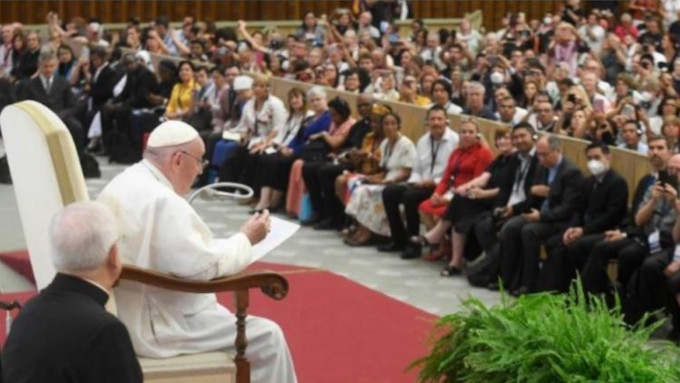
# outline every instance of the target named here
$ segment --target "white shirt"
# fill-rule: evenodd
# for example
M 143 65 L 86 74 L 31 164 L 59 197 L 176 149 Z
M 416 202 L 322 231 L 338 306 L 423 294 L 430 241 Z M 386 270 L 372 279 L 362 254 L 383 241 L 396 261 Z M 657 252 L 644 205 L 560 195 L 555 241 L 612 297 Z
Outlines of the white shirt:
M 436 66 L 440 72 L 446 68 L 446 64 L 442 62 L 440 57 L 442 50 L 441 46 L 437 46 L 434 50 L 432 48 L 428 47 L 423 48 L 419 56 L 425 61 L 431 60 Z
M 252 98 L 244 105 L 240 121 L 236 128 L 236 131 L 243 132 L 250 131 L 251 135 L 250 145 L 260 142 L 271 132 L 281 130 L 284 126 L 288 117 L 288 113 L 282 101 L 277 96 L 269 95 L 259 111 L 255 111 L 255 97 Z
M 294 139 L 298 132 L 301 126 L 303 121 L 307 118 L 312 116 L 315 114 L 309 109 L 306 114 L 302 115 L 299 114 L 291 116 L 287 120 L 282 129 L 278 130 L 276 135 L 273 141 L 278 144 L 282 146 L 286 146 Z
M 588 45 L 594 53 L 599 54 L 601 50 L 602 43 L 604 39 L 605 35 L 605 30 L 601 26 L 597 24 L 593 26 L 587 25 L 581 26 L 578 31 L 581 38 L 588 43 Z M 589 32 L 591 32 L 594 38 L 591 38 Z
M 110 208 L 116 219 L 120 234 L 119 247 L 120 255 L 124 263 L 151 269 L 185 279 L 206 281 L 217 277 L 239 273 L 252 262 L 252 247 L 245 234 L 239 233 L 229 238 L 214 238 L 212 232 L 185 199 L 177 194 L 165 176 L 150 162 L 144 160 L 127 169 L 112 180 L 104 189 L 98 199 Z M 115 290 L 119 318 L 125 323 L 137 354 L 146 357 L 163 358 L 229 347 L 233 344 L 233 340 L 220 335 L 233 325 L 229 311 L 217 303 L 216 294 L 196 294 L 175 292 L 123 280 Z
M 446 108 L 447 114 L 462 114 L 463 110 L 463 108 L 458 105 L 454 103 L 449 101 L 448 103 L 444 105 L 445 110 Z
M 8 77 L 12 69 L 12 45 L 6 45 L 2 44 L 0 47 L 0 71 L 4 72 Z
M 452 152 L 458 147 L 459 141 L 459 134 L 447 127 L 443 136 L 439 141 L 433 141 L 430 132 L 423 135 L 418 141 L 416 147 L 416 163 L 412 170 L 411 176 L 408 181 L 410 183 L 420 182 L 426 180 L 434 180 L 435 184 L 440 181 L 448 163 L 449 158 Z
M 642 142 L 638 142 L 637 147 L 638 148 L 633 149 L 627 148 L 625 143 L 619 144 L 618 147 L 621 148 L 635 151 L 640 154 L 647 154 L 649 150 L 648 146 L 646 144 Z
M 515 112 L 511 120 L 511 121 L 505 123 L 507 123 L 514 126 L 515 125 L 522 121 L 524 118 L 528 113 L 529 112 L 525 109 L 520 107 L 515 107 Z M 498 120 L 499 121 L 503 122 L 500 116 L 500 112 L 496 112 L 495 115 Z
M 535 156 L 536 149 L 534 145 L 528 156 L 524 156 L 520 153 L 517 154 L 520 159 L 520 166 L 516 173 L 513 176 L 513 180 L 512 191 L 507 206 L 512 206 L 526 200 L 526 196 L 524 187 L 531 163 L 531 159 Z

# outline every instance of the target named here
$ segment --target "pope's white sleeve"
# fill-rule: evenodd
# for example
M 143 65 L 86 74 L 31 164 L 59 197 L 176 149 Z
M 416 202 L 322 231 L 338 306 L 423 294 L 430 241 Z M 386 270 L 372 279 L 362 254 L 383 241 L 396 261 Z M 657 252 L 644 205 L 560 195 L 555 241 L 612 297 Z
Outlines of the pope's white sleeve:
M 246 268 L 252 261 L 252 246 L 249 240 L 245 234 L 240 232 L 227 239 L 214 239 L 209 246 L 213 248 L 213 252 L 220 255 L 217 264 L 217 275 L 214 277 L 220 277 L 234 274 L 239 272 Z
M 252 262 L 252 247 L 247 237 L 242 233 L 238 233 L 228 238 L 214 238 L 213 234 L 205 223 L 185 200 L 178 197 L 165 200 L 157 209 L 156 228 L 151 252 L 153 261 L 151 268 L 183 278 L 195 280 L 207 280 L 240 272 Z

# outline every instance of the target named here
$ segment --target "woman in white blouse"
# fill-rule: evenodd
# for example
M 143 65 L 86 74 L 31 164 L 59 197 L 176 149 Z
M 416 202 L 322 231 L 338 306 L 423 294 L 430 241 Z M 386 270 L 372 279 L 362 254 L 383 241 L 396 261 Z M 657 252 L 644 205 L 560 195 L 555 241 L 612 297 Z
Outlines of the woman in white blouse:
M 400 133 L 401 123 L 400 117 L 394 113 L 389 113 L 381 118 L 381 124 L 385 138 L 380 145 L 381 156 L 379 173 L 364 177 L 363 180 L 354 192 L 346 208 L 346 213 L 357 221 L 357 230 L 349 237 L 344 240 L 346 244 L 352 246 L 363 246 L 368 245 L 375 234 L 387 237 L 390 235 L 390 228 L 385 211 L 382 199 L 382 192 L 385 186 L 408 181 L 416 160 L 416 148 L 412 141 Z
M 259 153 L 263 151 L 266 147 L 265 143 L 272 140 L 277 131 L 281 130 L 285 124 L 288 117 L 288 113 L 282 101 L 277 97 L 269 93 L 270 87 L 270 82 L 269 78 L 263 75 L 256 75 L 252 84 L 253 97 L 244 106 L 241 118 L 236 129 L 241 133 L 248 148 L 251 152 Z
M 250 183 L 256 191 L 259 191 L 260 198 L 254 210 L 260 210 L 269 208 L 281 201 L 282 193 L 269 187 L 263 186 L 263 179 L 269 176 L 266 169 L 262 167 L 262 157 L 280 153 L 282 148 L 288 148 L 289 145 L 298 134 L 303 122 L 315 114 L 308 107 L 307 96 L 304 90 L 298 87 L 294 87 L 288 92 L 287 99 L 289 107 L 289 116 L 285 124 L 282 129 L 278 130 L 272 139 L 264 143 L 265 148 L 259 155 L 255 154 L 248 156 L 244 172 L 244 181 Z

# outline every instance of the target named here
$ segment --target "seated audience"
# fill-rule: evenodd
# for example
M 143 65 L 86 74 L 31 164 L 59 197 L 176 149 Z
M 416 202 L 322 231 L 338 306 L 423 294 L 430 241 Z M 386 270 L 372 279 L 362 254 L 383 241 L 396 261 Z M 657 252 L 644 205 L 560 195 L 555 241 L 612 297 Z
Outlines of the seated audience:
M 307 119 L 313 116 L 313 112 L 308 110 L 307 95 L 301 88 L 294 87 L 288 93 L 289 114 L 285 124 L 277 133 L 273 140 L 270 141 L 262 153 L 248 156 L 246 161 L 243 176 L 249 175 L 252 182 L 252 187 L 256 190 L 261 189 L 255 210 L 261 210 L 268 209 L 273 212 L 279 210 L 282 204 L 282 192 L 269 188 L 263 188 L 261 185 L 265 184 L 265 179 L 271 176 L 270 170 L 262 166 L 266 156 L 278 155 L 286 148 L 290 148 L 291 144 L 297 135 L 301 127 Z
M 579 169 L 569 160 L 562 155 L 562 141 L 554 135 L 540 137 L 536 146 L 536 154 L 541 166 L 538 171 L 528 199 L 540 199 L 540 209 L 533 208 L 518 216 L 512 218 L 505 224 L 501 232 L 501 246 L 502 252 L 501 277 L 505 287 L 514 294 L 518 295 L 534 292 L 536 280 L 539 269 L 539 259 L 541 242 L 554 235 L 563 231 L 569 226 L 569 222 L 580 203 L 583 177 Z
M 450 236 L 452 255 L 450 262 L 441 272 L 441 276 L 452 276 L 462 273 L 463 254 L 465 249 L 467 236 L 475 223 L 480 216 L 496 207 L 500 190 L 499 186 L 506 183 L 514 151 L 509 130 L 505 131 L 500 129 L 495 132 L 495 144 L 499 154 L 483 173 L 472 180 L 462 185 L 456 189 L 456 195 L 449 204 L 441 220 L 427 233 L 420 239 L 425 245 L 439 244 L 443 241 L 446 233 L 450 231 Z
M 163 117 L 167 120 L 183 120 L 188 118 L 193 112 L 194 108 L 193 106 L 195 93 L 200 89 L 194 78 L 195 68 L 193 64 L 189 61 L 183 61 L 178 65 L 179 77 L 180 82 L 174 86 L 166 107 Z
M 581 242 L 585 244 L 600 241 L 605 232 L 618 228 L 627 213 L 628 193 L 628 186 L 626 182 L 615 170 L 611 169 L 611 157 L 609 147 L 605 144 L 592 143 L 586 149 L 586 155 L 588 159 L 588 168 L 591 174 L 585 181 L 583 185 L 581 205 L 577 209 L 567 229 L 547 240 L 545 245 L 548 256 L 538 276 L 537 291 L 555 291 L 566 292 L 572 279 L 584 266 L 588 253 L 580 251 Z
M 490 149 L 481 142 L 482 138 L 477 121 L 472 118 L 463 118 L 458 132 L 460 137 L 458 147 L 449 157 L 447 166 L 441 179 L 437 184 L 430 198 L 420 204 L 419 209 L 422 221 L 428 230 L 432 229 L 435 225 L 437 220 L 442 217 L 449 203 L 455 194 L 457 188 L 470 181 L 483 173 L 488 166 L 493 160 L 493 155 Z
M 313 227 L 318 230 L 324 230 L 342 227 L 344 220 L 342 203 L 338 200 L 334 190 L 335 178 L 345 170 L 352 170 L 351 162 L 348 161 L 352 152 L 360 148 L 363 140 L 370 130 L 371 98 L 367 95 L 359 95 L 356 107 L 361 120 L 355 121 L 349 117 L 349 106 L 341 108 L 342 117 L 353 123 L 349 130 L 334 135 L 326 134 L 321 137 L 331 150 L 324 161 L 305 161 L 302 170 L 303 180 L 308 191 L 313 211 L 316 215 L 313 220 L 318 222 Z M 329 109 L 333 109 L 329 103 Z
M 327 95 L 326 91 L 321 87 L 316 86 L 307 91 L 307 97 L 313 115 L 305 120 L 288 146 L 281 148 L 278 153 L 268 156 L 262 158 L 261 165 L 262 169 L 266 169 L 269 176 L 262 178 L 261 207 L 266 203 L 270 206 L 277 206 L 281 200 L 282 195 L 288 188 L 289 177 L 294 161 L 301 157 L 305 144 L 308 143 L 313 135 L 329 130 L 332 122 L 331 114 L 328 110 Z
M 405 259 L 416 258 L 420 256 L 420 247 L 407 241 L 412 237 L 418 237 L 420 222 L 418 207 L 420 203 L 429 198 L 438 182 L 440 182 L 451 154 L 458 146 L 459 138 L 458 134 L 449 128 L 446 109 L 436 104 L 428 110 L 427 118 L 429 131 L 420 138 L 416 146 L 416 162 L 407 184 L 388 185 L 382 192 L 383 203 L 390 227 L 391 241 L 378 247 L 379 251 L 391 252 L 396 251 L 402 252 L 401 257 Z M 402 203 L 406 219 L 406 228 L 403 222 L 400 209 Z
M 366 175 L 355 181 L 357 185 L 347 205 L 345 212 L 356 220 L 357 228 L 353 235 L 345 239 L 345 244 L 352 246 L 363 246 L 368 245 L 375 234 L 385 237 L 390 237 L 390 231 L 382 200 L 382 193 L 385 186 L 399 183 L 408 180 L 416 160 L 416 148 L 411 141 L 400 133 L 401 125 L 401 120 L 399 116 L 393 113 L 388 113 L 381 118 L 381 126 L 385 137 L 380 146 L 381 158 L 379 164 L 380 171 L 370 175 Z
M 661 137 L 656 137 L 649 141 L 652 164 L 658 163 L 655 169 L 659 169 L 656 177 L 651 178 L 651 185 L 647 187 L 638 205 L 634 199 L 634 226 L 628 230 L 612 230 L 605 232 L 604 238 L 593 246 L 581 273 L 584 289 L 594 294 L 611 294 L 613 288 L 626 289 L 635 271 L 639 268 L 646 257 L 673 248 L 672 230 L 677 217 L 674 207 L 677 194 L 677 186 L 674 179 L 668 177 L 668 170 L 665 170 L 670 152 L 667 141 Z M 617 259 L 617 286 L 611 286 L 607 273 L 607 265 L 611 259 Z
M 22 85 L 18 98 L 20 101 L 25 100 L 31 100 L 39 102 L 44 105 L 58 115 L 68 128 L 74 141 L 78 153 L 82 153 L 85 142 L 85 136 L 82 125 L 75 116 L 77 104 L 69 83 L 63 78 L 56 75 L 58 62 L 56 54 L 54 50 L 51 46 L 46 45 L 40 51 L 38 75 L 30 79 L 26 79 Z

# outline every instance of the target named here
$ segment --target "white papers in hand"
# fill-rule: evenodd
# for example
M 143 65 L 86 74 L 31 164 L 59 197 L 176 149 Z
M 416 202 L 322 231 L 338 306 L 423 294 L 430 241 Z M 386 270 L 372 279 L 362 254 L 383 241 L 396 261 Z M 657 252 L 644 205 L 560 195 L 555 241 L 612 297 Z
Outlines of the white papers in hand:
M 257 244 L 253 248 L 254 253 L 253 256 L 253 262 L 258 260 L 290 238 L 301 227 L 298 224 L 275 217 L 270 217 L 270 231 L 264 240 Z

